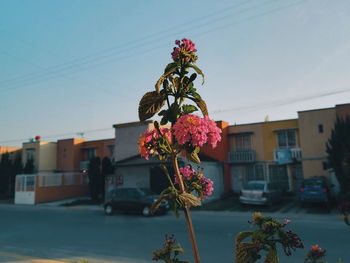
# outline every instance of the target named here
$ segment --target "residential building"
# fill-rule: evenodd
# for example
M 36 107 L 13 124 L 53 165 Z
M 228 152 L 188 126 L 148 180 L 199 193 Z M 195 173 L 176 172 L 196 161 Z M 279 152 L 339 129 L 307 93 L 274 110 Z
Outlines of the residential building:
M 317 176 L 321 176 L 330 177 L 330 171 L 327 162 L 326 144 L 331 135 L 337 117 L 342 118 L 350 115 L 350 104 L 341 104 L 334 107 L 302 111 L 298 111 L 300 135 L 300 141 L 303 154 L 302 163 L 304 176 L 307 178 Z
M 56 170 L 57 166 L 57 143 L 53 142 L 46 142 L 38 140 L 36 141 L 23 143 L 22 150 L 22 163 L 24 167 L 28 160 L 32 159 L 34 163 L 34 172 L 38 173 L 39 172 L 52 172 Z
M 11 160 L 12 158 L 12 160 L 19 154 L 21 154 L 21 150 L 23 150 L 19 147 L 2 146 L 0 146 L 0 157 L 1 159 L 1 155 L 7 153 L 9 154 Z
M 266 180 L 277 184 L 286 191 L 290 191 L 296 188 L 298 183 L 302 180 L 301 158 L 301 154 L 298 131 L 298 122 L 296 118 L 291 120 L 271 121 L 230 126 L 228 131 L 229 143 L 228 161 L 230 165 L 231 177 L 231 187 L 234 192 L 240 191 L 244 184 L 251 180 Z
M 78 172 L 83 171 L 88 169 L 90 159 L 94 157 L 98 157 L 102 160 L 105 156 L 113 160 L 114 143 L 114 139 L 106 139 L 100 140 L 86 141 L 83 139 L 72 138 L 68 139 L 58 140 L 57 145 L 57 170 L 64 172 Z
M 159 165 L 164 164 L 167 166 L 170 176 L 174 175 L 171 159 L 164 163 L 157 158 L 150 157 L 148 161 L 140 156 L 137 143 L 139 136 L 149 130 L 154 128 L 153 121 L 146 121 L 144 122 L 134 122 L 114 125 L 115 131 L 115 145 L 114 158 L 116 166 L 115 175 L 109 178 L 107 189 L 118 187 L 130 187 L 149 188 L 154 192 L 159 193 L 164 189 L 169 186 L 168 180 Z M 219 198 L 224 190 L 224 176 L 225 164 L 227 157 L 227 143 L 226 139 L 227 131 L 225 130 L 228 124 L 224 122 L 218 122 L 218 126 L 224 130 L 223 140 L 218 144 L 217 148 L 213 149 L 206 147 L 203 148 L 199 155 L 202 161 L 200 165 L 206 177 L 214 181 L 215 187 L 214 192 L 211 198 Z M 195 166 L 194 164 L 187 162 L 184 158 L 179 158 L 180 166 L 190 165 Z

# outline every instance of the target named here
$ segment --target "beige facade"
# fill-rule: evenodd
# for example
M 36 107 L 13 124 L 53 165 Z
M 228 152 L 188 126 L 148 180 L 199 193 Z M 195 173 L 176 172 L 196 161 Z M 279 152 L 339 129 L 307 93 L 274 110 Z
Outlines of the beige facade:
M 329 176 L 329 173 L 327 169 L 327 161 L 326 144 L 336 121 L 336 114 L 335 107 L 315 110 L 305 111 L 298 112 L 299 120 L 299 124 L 300 142 L 302 150 L 302 161 L 304 177 L 307 178 L 315 176 Z
M 57 144 L 53 142 L 34 141 L 36 142 L 31 142 L 23 143 L 22 152 L 22 162 L 24 166 L 29 158 L 33 158 L 35 170 L 35 172 L 51 172 L 57 168 Z
M 263 135 L 263 128 L 262 123 L 255 123 L 251 124 L 229 126 L 229 147 L 230 151 L 232 151 L 239 148 L 238 144 L 239 144 L 238 140 L 246 135 L 249 139 L 250 143 L 250 149 L 254 150 L 256 155 L 256 159 L 261 160 L 265 159 L 264 158 L 264 151 L 263 144 L 264 146 L 263 138 L 262 133 Z

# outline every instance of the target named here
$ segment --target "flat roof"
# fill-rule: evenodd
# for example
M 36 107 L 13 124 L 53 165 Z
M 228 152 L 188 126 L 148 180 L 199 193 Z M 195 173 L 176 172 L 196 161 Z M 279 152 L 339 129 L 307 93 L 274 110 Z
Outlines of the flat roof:
M 114 124 L 113 127 L 116 128 L 128 127 L 133 126 L 140 126 L 154 122 L 150 120 L 146 121 L 142 121 L 132 122 L 117 124 Z
M 230 125 L 229 127 L 241 126 L 248 125 L 254 125 L 258 124 L 271 123 L 277 122 L 290 121 L 298 120 L 298 118 L 294 118 L 292 119 L 285 119 L 281 120 L 267 121 L 260 122 L 250 123 L 246 123 L 240 124 Z
M 335 109 L 335 107 L 329 107 L 327 108 L 314 109 L 308 110 L 298 111 L 298 113 L 302 113 L 307 112 L 317 111 L 326 110 Z

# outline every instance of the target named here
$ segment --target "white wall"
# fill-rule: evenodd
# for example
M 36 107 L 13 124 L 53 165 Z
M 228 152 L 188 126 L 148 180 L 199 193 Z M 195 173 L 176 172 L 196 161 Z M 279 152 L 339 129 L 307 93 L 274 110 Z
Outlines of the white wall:
M 210 197 L 206 198 L 203 202 L 206 202 L 221 198 L 219 197 L 224 193 L 223 176 L 223 167 L 221 163 L 215 162 L 202 162 L 201 165 L 203 168 L 203 173 L 205 177 L 213 181 L 214 183 L 213 187 L 214 187 L 213 193 Z
M 123 180 L 123 185 L 120 187 L 129 187 L 146 188 L 150 188 L 150 173 L 148 168 L 144 166 L 128 166 L 126 167 L 118 167 L 116 170 L 116 175 L 118 176 L 122 176 Z
M 143 122 L 134 123 L 115 125 L 115 139 L 114 156 L 114 160 L 117 161 L 123 160 L 127 158 L 135 156 L 139 154 L 137 142 L 139 140 L 139 136 L 147 131 L 150 127 L 154 127 L 152 123 Z

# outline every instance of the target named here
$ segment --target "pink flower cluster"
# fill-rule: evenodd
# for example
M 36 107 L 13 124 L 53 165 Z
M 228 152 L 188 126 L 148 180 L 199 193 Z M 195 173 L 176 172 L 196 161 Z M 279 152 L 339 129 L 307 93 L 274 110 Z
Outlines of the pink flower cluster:
M 308 253 L 307 257 L 310 259 L 317 260 L 315 259 L 320 259 L 325 256 L 326 250 L 320 247 L 318 246 L 320 245 L 312 245 Z
M 174 61 L 178 61 L 179 60 L 183 57 L 185 57 L 187 62 L 194 62 L 197 58 L 195 54 L 193 53 L 197 52 L 195 45 L 191 40 L 184 38 L 180 41 L 182 41 L 182 43 L 178 40 L 175 41 L 175 44 L 179 47 L 174 47 L 173 51 L 171 54 Z
M 183 144 L 188 143 L 194 146 L 198 146 L 202 147 L 204 144 L 208 143 L 214 148 L 216 147 L 218 142 L 222 140 L 220 135 L 221 131 L 217 126 L 216 123 L 207 116 L 201 119 L 198 115 L 189 114 L 180 117 L 174 125 L 173 128 L 175 137 L 177 141 L 180 145 L 185 145 Z
M 140 135 L 140 137 L 138 141 L 139 151 L 142 157 L 144 157 L 147 161 L 149 158 L 149 154 L 157 155 L 159 150 L 159 143 L 162 138 L 162 137 L 156 129 L 151 129 L 153 130 L 146 131 L 144 134 Z M 165 128 L 160 129 L 163 135 L 167 138 L 170 143 L 171 141 L 171 133 L 169 129 Z
M 186 186 L 187 190 L 191 192 L 195 190 L 199 195 L 201 200 L 211 195 L 213 191 L 213 183 L 214 182 L 209 179 L 204 177 L 202 174 L 198 173 L 189 166 L 184 167 L 179 169 L 181 174 L 183 178 L 183 181 Z M 199 185 L 201 189 L 193 188 L 192 185 L 194 183 L 198 185 Z M 178 179 L 176 175 L 175 178 L 175 184 L 178 184 Z
M 187 166 L 179 169 L 181 174 L 183 178 L 183 180 L 190 180 L 195 173 L 195 171 L 189 166 Z M 178 184 L 178 179 L 176 175 L 175 178 L 175 184 Z

